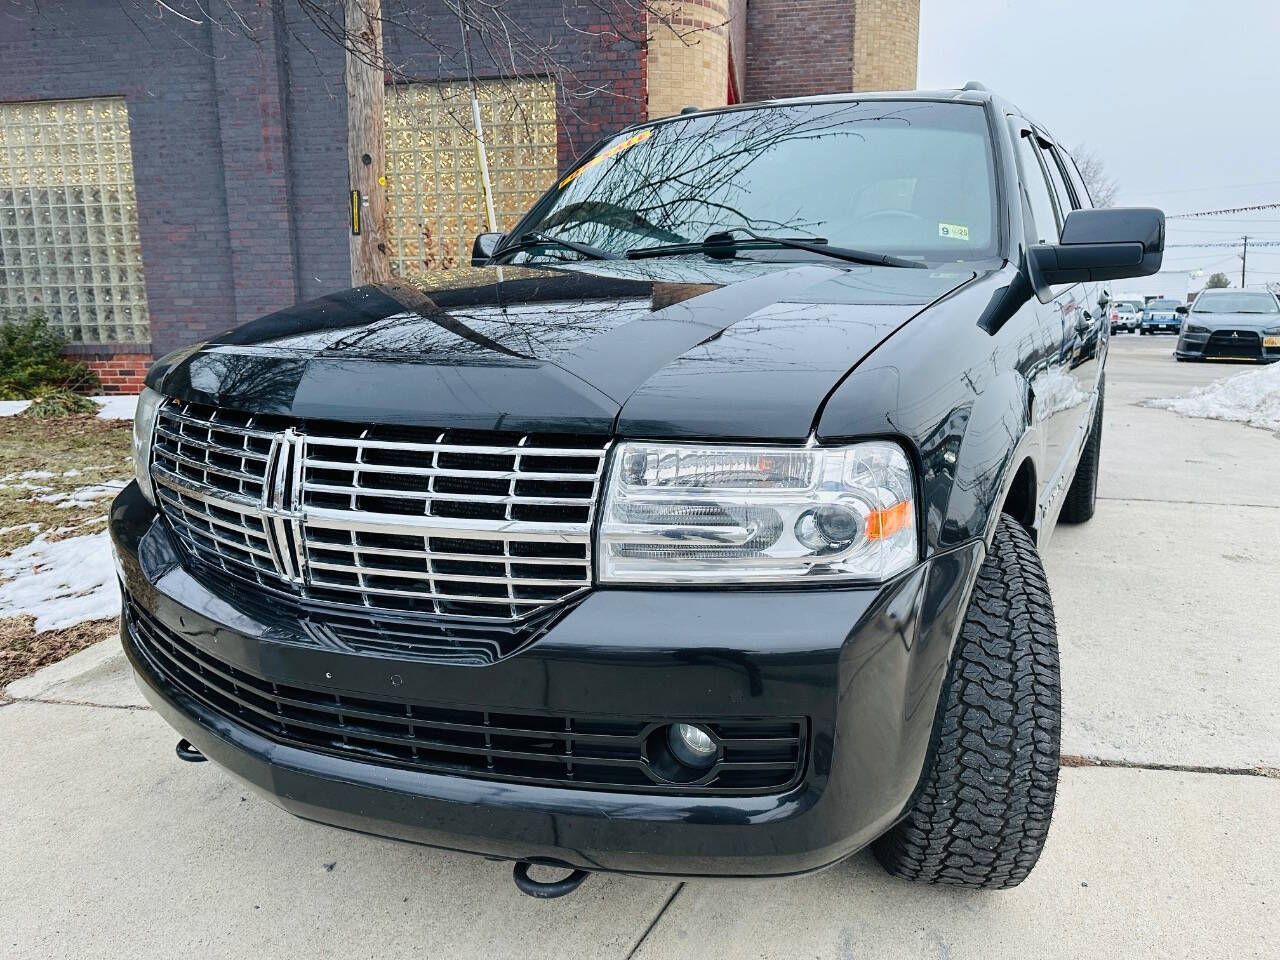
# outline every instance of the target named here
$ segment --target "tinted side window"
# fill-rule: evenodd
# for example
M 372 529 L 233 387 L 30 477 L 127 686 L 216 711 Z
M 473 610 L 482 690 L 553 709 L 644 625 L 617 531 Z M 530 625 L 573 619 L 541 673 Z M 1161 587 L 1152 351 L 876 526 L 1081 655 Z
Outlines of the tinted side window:
M 1053 244 L 1058 242 L 1060 234 L 1054 203 L 1038 155 L 1040 150 L 1033 142 L 1029 133 L 1018 137 L 1019 162 L 1023 187 L 1033 221 L 1031 231 L 1035 242 Z
M 1064 151 L 1059 151 L 1059 156 L 1068 174 L 1069 179 L 1075 189 L 1079 208 L 1092 208 L 1093 204 L 1086 185 L 1073 158 Z
M 1056 155 L 1056 151 L 1047 145 L 1041 144 L 1042 156 L 1045 166 L 1049 172 L 1053 188 L 1059 202 L 1058 207 L 1064 221 L 1067 213 L 1078 207 L 1071 190 L 1065 181 L 1060 162 Z

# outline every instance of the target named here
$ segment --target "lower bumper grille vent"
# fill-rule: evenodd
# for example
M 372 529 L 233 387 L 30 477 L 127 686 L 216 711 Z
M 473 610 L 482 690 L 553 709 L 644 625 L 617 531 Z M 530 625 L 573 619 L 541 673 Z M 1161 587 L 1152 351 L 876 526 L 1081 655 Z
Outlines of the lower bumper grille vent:
M 803 770 L 806 724 L 799 719 L 709 721 L 705 724 L 720 741 L 724 753 L 707 783 L 675 784 L 662 781 L 647 763 L 646 748 L 661 725 L 649 719 L 530 714 L 373 700 L 324 690 L 274 683 L 216 658 L 129 601 L 125 609 L 131 642 L 150 671 L 165 685 L 275 741 L 348 758 L 477 778 L 592 789 L 691 794 L 750 794 L 779 792 L 795 783 Z

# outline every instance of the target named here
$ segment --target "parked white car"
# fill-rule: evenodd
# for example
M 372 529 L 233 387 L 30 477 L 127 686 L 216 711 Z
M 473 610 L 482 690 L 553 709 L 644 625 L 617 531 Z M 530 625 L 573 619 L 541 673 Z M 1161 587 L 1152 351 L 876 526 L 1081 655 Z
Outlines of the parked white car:
M 1138 331 L 1144 303 L 1140 298 L 1118 299 L 1111 300 L 1108 309 L 1108 313 L 1111 333 L 1127 331 L 1134 332 Z

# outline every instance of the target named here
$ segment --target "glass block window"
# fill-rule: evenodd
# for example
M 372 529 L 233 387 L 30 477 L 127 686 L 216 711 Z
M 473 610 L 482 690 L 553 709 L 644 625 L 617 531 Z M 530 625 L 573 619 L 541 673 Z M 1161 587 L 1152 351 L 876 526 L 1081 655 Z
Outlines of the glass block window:
M 399 276 L 468 265 L 474 236 L 487 229 L 484 199 L 472 126 L 469 86 L 463 81 L 387 86 L 386 103 L 388 230 L 391 241 L 391 270 Z M 537 79 L 479 81 L 478 92 L 499 230 L 509 230 L 555 179 L 557 171 L 555 84 Z
M 71 341 L 91 344 L 146 343 L 150 338 L 126 104 L 122 97 L 0 104 L 0 316 L 42 313 Z

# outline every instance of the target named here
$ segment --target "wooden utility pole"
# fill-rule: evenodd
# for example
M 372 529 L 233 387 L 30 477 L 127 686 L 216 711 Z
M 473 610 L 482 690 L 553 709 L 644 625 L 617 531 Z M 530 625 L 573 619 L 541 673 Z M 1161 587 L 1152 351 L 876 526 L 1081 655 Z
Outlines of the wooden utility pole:
M 476 142 L 477 160 L 485 203 L 487 228 L 490 233 L 498 230 L 493 199 L 485 138 L 471 54 L 470 27 L 467 17 L 466 0 L 459 0 L 459 18 L 462 30 L 464 62 L 469 88 L 472 112 L 473 132 Z
M 1242 261 L 1241 274 L 1241 288 L 1244 289 L 1246 282 L 1247 262 L 1248 242 L 1249 238 L 1247 234 L 1242 237 L 1242 250 L 1241 257 Z
M 352 284 L 359 285 L 389 280 L 390 276 L 386 223 L 385 134 L 384 102 L 385 90 L 381 9 L 381 0 L 344 0 L 346 47 L 345 80 L 347 95 L 347 130 L 350 191 L 350 255 Z

